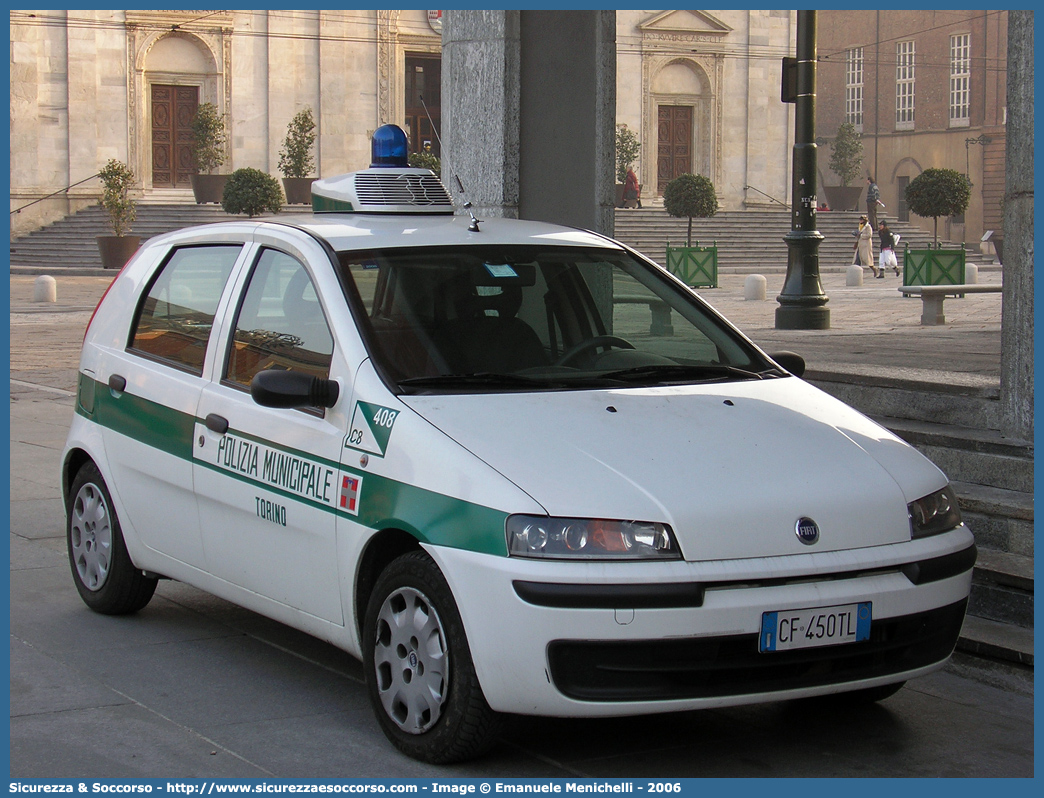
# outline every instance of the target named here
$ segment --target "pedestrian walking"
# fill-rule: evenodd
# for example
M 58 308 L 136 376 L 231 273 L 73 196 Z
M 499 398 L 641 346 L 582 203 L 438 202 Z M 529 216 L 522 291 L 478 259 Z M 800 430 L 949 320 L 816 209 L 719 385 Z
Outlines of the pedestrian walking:
M 632 208 L 641 208 L 640 189 L 637 177 L 632 168 L 628 168 L 626 173 L 623 196 L 624 202 L 622 206 Z
M 871 230 L 877 230 L 877 206 L 885 207 L 884 203 L 880 201 L 880 193 L 879 188 L 874 180 L 868 176 L 867 179 L 867 194 L 866 199 L 867 215 L 868 221 L 871 226 Z
M 854 246 L 855 253 L 853 263 L 865 267 L 869 267 L 876 278 L 883 278 L 883 272 L 879 271 L 875 265 L 872 246 L 873 234 L 873 229 L 869 224 L 867 216 L 863 215 L 859 220 L 859 225 Z
M 886 269 L 891 268 L 897 277 L 901 274 L 897 262 L 897 258 L 894 250 L 900 236 L 892 233 L 885 219 L 881 219 L 878 229 L 880 242 L 879 267 L 878 277 L 882 275 Z

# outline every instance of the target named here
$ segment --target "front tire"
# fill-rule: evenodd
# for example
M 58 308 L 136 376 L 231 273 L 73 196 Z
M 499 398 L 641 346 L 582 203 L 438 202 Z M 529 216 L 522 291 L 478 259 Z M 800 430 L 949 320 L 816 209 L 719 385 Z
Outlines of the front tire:
M 448 584 L 433 560 L 425 552 L 415 551 L 395 559 L 380 575 L 368 602 L 363 632 L 363 651 L 368 693 L 382 730 L 395 747 L 412 758 L 438 764 L 457 762 L 479 756 L 492 746 L 500 729 L 500 716 L 487 705 L 476 675 L 461 618 Z
M 148 604 L 156 588 L 157 579 L 147 577 L 130 561 L 112 500 L 104 480 L 94 462 L 87 462 L 79 470 L 70 489 L 67 510 L 67 547 L 74 582 L 82 600 L 90 609 L 103 614 L 118 615 L 136 612 Z

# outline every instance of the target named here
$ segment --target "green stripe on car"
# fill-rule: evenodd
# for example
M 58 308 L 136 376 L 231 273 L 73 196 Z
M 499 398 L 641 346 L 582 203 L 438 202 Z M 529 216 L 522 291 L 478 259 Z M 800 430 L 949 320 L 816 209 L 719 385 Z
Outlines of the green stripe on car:
M 194 458 L 193 440 L 196 418 L 158 403 L 124 392 L 116 399 L 105 383 L 95 383 L 93 414 L 78 405 L 76 412 L 107 428 L 177 457 L 188 460 L 227 476 L 330 512 L 340 513 L 371 529 L 399 528 L 413 535 L 421 542 L 507 557 L 504 531 L 507 513 L 357 469 L 245 433 L 229 430 L 235 436 L 251 440 L 270 448 L 329 468 L 341 475 L 354 475 L 362 478 L 357 516 L 331 504 L 305 497 L 248 473 L 238 473 L 213 463 Z M 80 374 L 81 382 L 92 378 Z

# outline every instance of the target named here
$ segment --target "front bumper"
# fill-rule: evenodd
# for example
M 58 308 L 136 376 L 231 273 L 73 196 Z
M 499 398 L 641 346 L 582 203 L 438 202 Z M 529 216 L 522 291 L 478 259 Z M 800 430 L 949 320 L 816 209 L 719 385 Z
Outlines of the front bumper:
M 735 561 L 598 563 L 550 562 L 498 557 L 439 547 L 427 548 L 448 579 L 466 628 L 473 661 L 487 701 L 495 710 L 523 714 L 582 717 L 639 714 L 795 698 L 896 682 L 935 670 L 949 658 L 962 626 L 976 550 L 969 530 L 962 528 L 921 540 L 856 550 Z M 863 642 L 763 654 L 757 650 L 762 613 L 802 607 L 826 607 L 868 601 L 874 605 L 870 639 Z

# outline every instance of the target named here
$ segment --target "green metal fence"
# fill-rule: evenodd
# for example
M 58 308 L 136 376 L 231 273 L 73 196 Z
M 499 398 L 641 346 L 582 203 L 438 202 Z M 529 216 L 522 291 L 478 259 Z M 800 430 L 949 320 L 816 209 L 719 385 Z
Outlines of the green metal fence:
M 667 270 L 692 287 L 705 287 L 716 288 L 718 284 L 717 244 L 707 247 L 700 247 L 696 241 L 695 246 L 671 247 L 668 241 L 666 249 Z
M 954 285 L 965 284 L 966 254 L 964 249 L 910 249 L 907 244 L 903 253 L 903 285 Z

